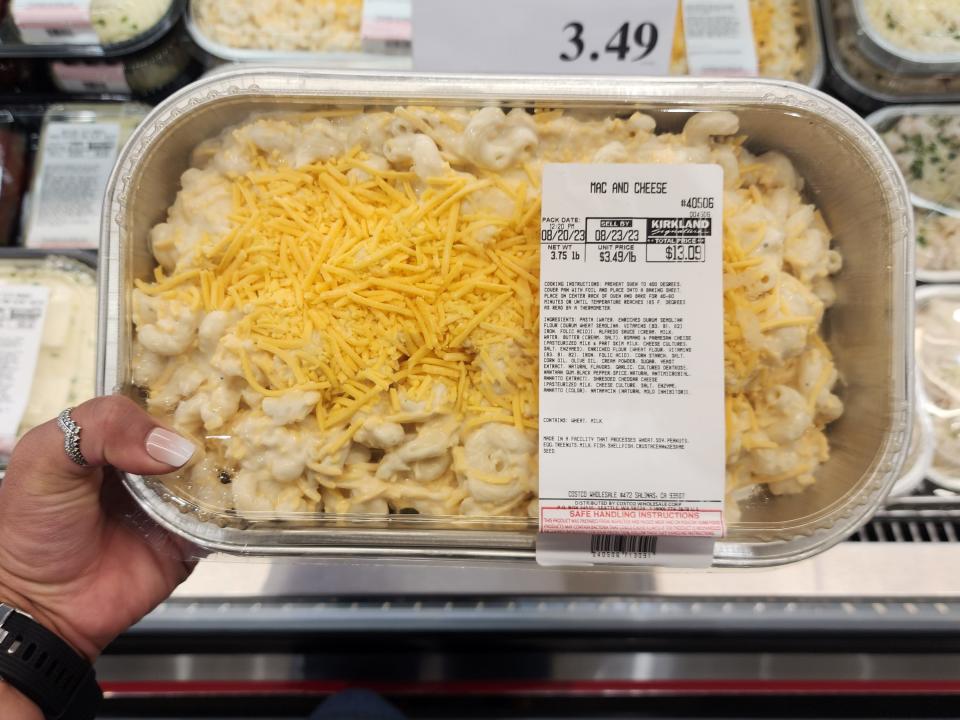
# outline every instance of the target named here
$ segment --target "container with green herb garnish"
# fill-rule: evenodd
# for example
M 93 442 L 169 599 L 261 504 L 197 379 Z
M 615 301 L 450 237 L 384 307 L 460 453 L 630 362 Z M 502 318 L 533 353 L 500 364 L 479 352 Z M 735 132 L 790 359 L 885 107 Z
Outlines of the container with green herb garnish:
M 868 117 L 868 121 L 879 133 L 893 154 L 911 192 L 915 210 L 917 276 L 919 280 L 934 282 L 960 282 L 960 105 L 906 105 L 886 108 Z

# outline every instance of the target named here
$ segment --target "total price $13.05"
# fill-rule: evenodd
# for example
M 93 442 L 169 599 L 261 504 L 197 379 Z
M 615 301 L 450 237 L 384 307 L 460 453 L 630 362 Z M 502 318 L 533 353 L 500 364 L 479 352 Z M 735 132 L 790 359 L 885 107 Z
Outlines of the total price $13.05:
M 651 22 L 641 22 L 637 23 L 623 22 L 609 38 L 601 50 L 605 53 L 615 54 L 617 61 L 627 61 L 636 62 L 648 57 L 657 47 L 659 36 L 657 25 Z M 559 53 L 560 61 L 573 62 L 583 58 L 589 58 L 592 62 L 600 59 L 600 49 L 594 48 L 588 49 L 584 40 L 585 26 L 583 22 L 571 21 L 563 27 L 568 48 Z

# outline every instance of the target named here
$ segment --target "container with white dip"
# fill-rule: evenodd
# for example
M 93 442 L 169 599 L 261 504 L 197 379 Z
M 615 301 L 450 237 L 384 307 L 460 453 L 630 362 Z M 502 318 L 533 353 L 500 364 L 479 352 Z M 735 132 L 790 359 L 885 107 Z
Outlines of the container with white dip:
M 34 427 L 54 417 L 63 409 L 80 403 L 94 396 L 97 316 L 95 257 L 81 252 L 52 254 L 13 248 L 0 250 L 0 398 L 0 471 L 5 466 L 16 440 Z

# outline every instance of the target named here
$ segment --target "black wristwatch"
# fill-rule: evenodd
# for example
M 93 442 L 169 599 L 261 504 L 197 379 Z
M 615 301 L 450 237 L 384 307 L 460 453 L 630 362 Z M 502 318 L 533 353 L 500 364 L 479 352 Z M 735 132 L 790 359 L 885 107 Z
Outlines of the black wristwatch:
M 48 720 L 93 720 L 103 697 L 96 680 L 94 668 L 59 637 L 35 621 L 28 615 L 10 606 L 0 603 L 0 678 L 19 691 L 38 706 Z

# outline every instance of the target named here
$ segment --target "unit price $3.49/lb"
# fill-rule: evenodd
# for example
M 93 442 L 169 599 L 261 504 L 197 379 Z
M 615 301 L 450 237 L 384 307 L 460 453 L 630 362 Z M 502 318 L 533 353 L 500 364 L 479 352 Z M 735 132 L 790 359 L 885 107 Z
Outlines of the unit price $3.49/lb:
M 633 250 L 601 250 L 599 253 L 599 261 L 605 263 L 624 263 L 626 262 L 633 263 L 637 261 L 637 256 Z
M 616 55 L 616 61 L 628 61 L 635 62 L 647 58 L 656 48 L 659 37 L 659 31 L 656 24 L 649 22 L 632 23 L 624 22 L 613 33 L 602 48 L 602 52 Z M 560 61 L 571 62 L 586 58 L 592 61 L 598 61 L 601 56 L 601 48 L 587 48 L 584 38 L 585 26 L 582 22 L 572 21 L 563 26 L 564 36 L 569 46 L 559 54 Z

